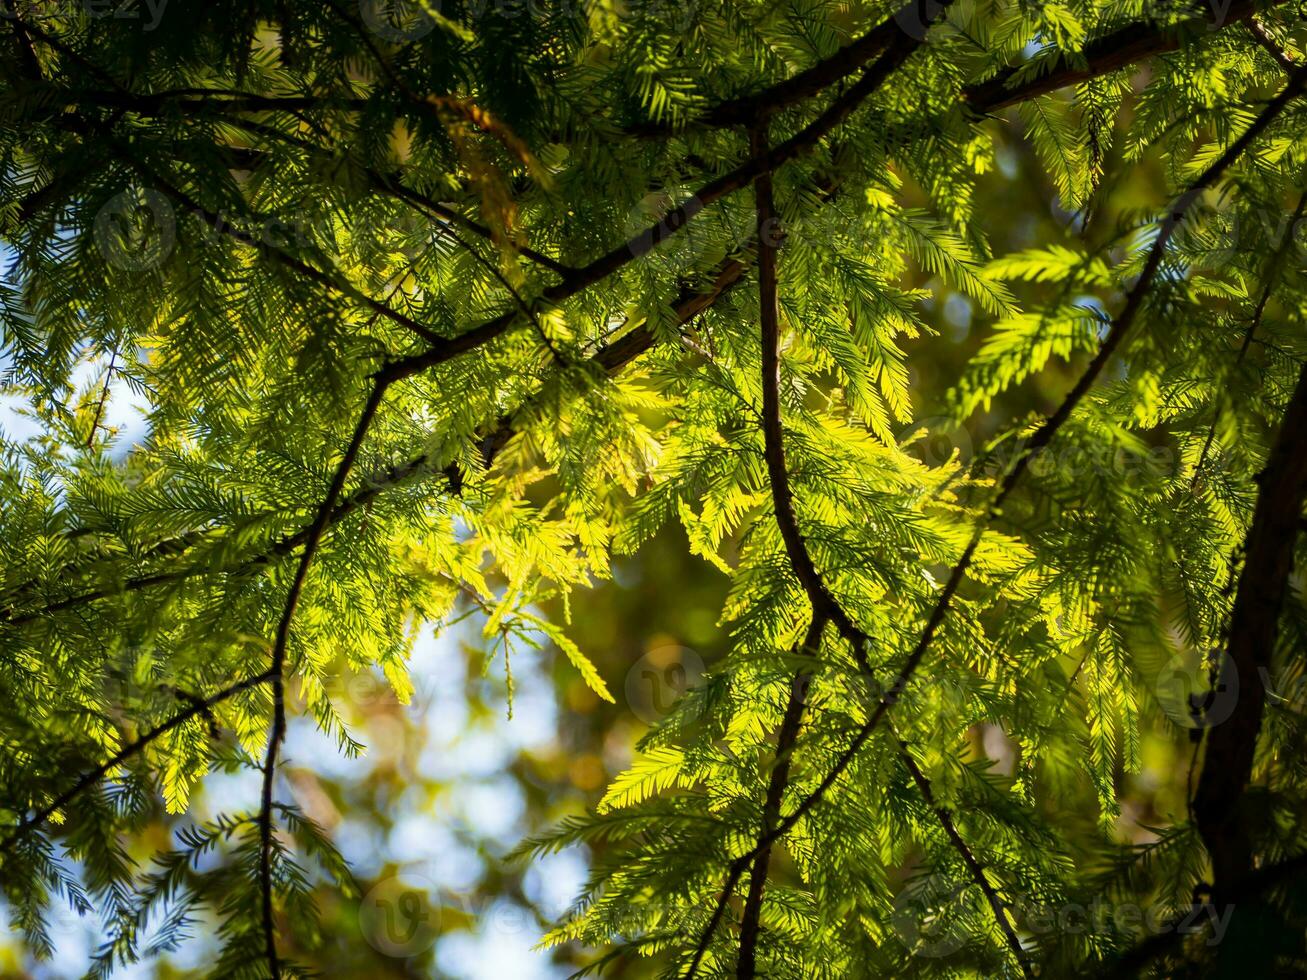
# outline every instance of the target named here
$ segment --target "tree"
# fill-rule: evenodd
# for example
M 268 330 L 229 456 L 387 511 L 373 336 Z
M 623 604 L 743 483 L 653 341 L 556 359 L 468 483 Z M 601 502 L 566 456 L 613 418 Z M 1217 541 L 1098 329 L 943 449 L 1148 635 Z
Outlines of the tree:
M 312 969 L 323 893 L 357 894 L 348 864 L 279 776 L 292 714 L 358 748 L 328 689 L 332 671 L 380 669 L 402 699 L 412 686 L 406 659 L 420 625 L 479 616 L 492 653 L 547 640 L 598 697 L 612 701 L 607 678 L 575 641 L 571 605 L 676 521 L 691 552 L 725 576 L 727 655 L 653 727 L 593 809 L 520 846 L 523 858 L 583 841 L 594 849 L 589 884 L 572 912 L 545 937 L 593 973 L 614 965 L 672 976 L 1040 975 L 1297 971 L 1304 965 L 1304 716 L 1288 685 L 1302 677 L 1307 614 L 1294 564 L 1307 487 L 1304 242 L 1307 75 L 1301 12 L 1290 3 L 1147 4 L 1134 0 L 715 3 L 213 3 L 199 9 L 5 0 L 2 136 L 5 394 L 24 398 L 39 434 L 4 441 L 0 866 L 13 921 L 39 955 L 54 902 L 103 916 L 96 974 L 175 948 L 197 929 L 221 940 L 215 975 L 282 978 Z M 1156 747 L 1184 758 L 1180 812 L 1154 812 L 1144 844 L 1125 836 L 1123 809 Z M 1010 249 L 1012 216 L 990 191 L 1006 181 L 1047 186 L 1057 220 L 1043 239 Z M 214 772 L 258 774 L 258 806 L 186 823 L 191 794 Z M 985 325 L 960 359 L 936 333 L 944 299 Z M 148 432 L 129 441 L 106 423 L 106 404 L 129 393 L 146 407 Z M 146 865 L 135 854 L 161 825 L 167 845 Z

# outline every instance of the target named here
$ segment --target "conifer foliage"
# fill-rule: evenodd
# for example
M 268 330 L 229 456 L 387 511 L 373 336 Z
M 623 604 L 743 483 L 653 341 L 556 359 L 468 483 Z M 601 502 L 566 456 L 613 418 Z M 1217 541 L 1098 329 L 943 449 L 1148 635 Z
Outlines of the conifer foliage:
M 301 976 L 295 954 L 319 940 L 312 893 L 325 880 L 348 898 L 357 887 L 328 836 L 295 806 L 279 772 L 290 712 L 303 711 L 348 754 L 358 749 L 325 688 L 333 664 L 381 669 L 403 699 L 415 629 L 480 612 L 487 637 L 543 632 L 599 698 L 614 697 L 558 610 L 670 524 L 731 583 L 720 621 L 733 650 L 654 727 L 593 809 L 520 846 L 523 860 L 581 841 L 594 845 L 589 883 L 543 942 L 583 950 L 595 975 L 619 963 L 673 977 L 1201 975 L 1299 973 L 1307 964 L 1307 896 L 1292 884 L 1307 861 L 1306 706 L 1279 694 L 1307 668 L 1300 537 L 1307 481 L 1307 34 L 1294 2 L 1105 0 L 732 0 L 515 3 L 243 0 L 149 5 L 3 0 L 0 108 L 0 323 L 4 394 L 23 397 L 42 435 L 4 441 L 0 493 L 0 875 L 14 928 L 42 955 L 57 903 L 102 919 L 96 976 L 174 948 L 216 922 L 215 977 Z M 980 185 L 1015 132 L 1067 216 L 1061 238 L 1010 250 Z M 1194 744 L 1189 803 L 1135 846 L 1119 834 L 1122 782 L 1147 770 L 1146 736 Z M 147 867 L 123 846 L 161 811 L 180 815 L 205 774 L 249 770 L 262 780 L 258 807 L 186 824 Z M 945 291 L 970 305 L 983 339 L 927 419 L 913 366 L 941 343 L 921 311 Z M 1149 926 L 1109 915 L 1069 929 L 1056 912 L 1098 900 L 1161 909 Z M 132 444 L 105 423 L 110 389 L 147 405 L 148 432 Z M 1000 728 L 1014 749 L 1005 773 L 974 748 L 982 727 Z M 974 455 L 923 452 L 963 430 L 977 433 Z M 1133 173 L 1151 174 L 1147 190 L 1116 208 L 1113 189 Z

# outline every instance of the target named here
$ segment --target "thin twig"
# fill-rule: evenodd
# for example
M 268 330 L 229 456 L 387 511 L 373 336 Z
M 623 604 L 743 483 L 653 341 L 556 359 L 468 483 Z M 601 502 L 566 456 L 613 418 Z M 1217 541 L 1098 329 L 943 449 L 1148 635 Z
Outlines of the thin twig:
M 1261 324 L 1263 316 L 1284 260 L 1294 244 L 1295 227 L 1307 210 L 1307 192 L 1303 192 L 1281 241 L 1270 259 L 1264 278 L 1262 290 L 1245 333 L 1235 361 L 1236 369 L 1241 365 Z M 1214 438 L 1220 414 L 1219 402 L 1215 408 L 1215 417 L 1209 427 L 1190 486 L 1196 486 L 1202 475 Z
M 273 126 L 236 116 L 225 116 L 235 125 L 288 144 L 320 158 L 345 162 L 365 176 L 374 189 L 405 203 L 415 210 L 457 225 L 487 241 L 495 241 L 495 234 L 492 229 L 473 220 L 454 208 L 435 200 L 429 196 L 404 184 L 398 176 L 391 176 L 359 163 L 347 155 L 343 156 L 310 142 L 282 132 Z M 514 251 L 564 277 L 575 273 L 575 268 L 540 252 L 528 245 L 513 243 Z M 258 154 L 262 152 L 242 147 L 242 152 Z
M 93 448 L 95 436 L 98 429 L 108 395 L 118 352 L 116 347 L 112 350 L 110 360 L 106 370 L 102 390 L 93 419 L 87 442 L 87 449 Z
M 154 741 L 198 715 L 209 715 L 213 707 L 241 692 L 270 681 L 273 676 L 271 670 L 245 679 L 201 700 L 192 701 L 187 709 L 181 711 L 127 745 L 99 766 L 83 774 L 72 787 L 15 825 L 0 845 L 0 850 L 7 850 L 20 836 L 41 824 L 57 811 L 63 808 L 122 764 L 139 754 Z
M 277 262 L 334 292 L 353 300 L 378 315 L 394 322 L 426 340 L 435 351 L 461 338 L 444 338 L 411 317 L 366 294 L 341 275 L 332 275 L 307 263 L 270 242 L 258 238 L 224 220 L 221 214 L 210 211 L 179 187 L 132 153 L 126 146 L 108 134 L 104 134 L 112 149 L 125 163 L 154 183 L 177 202 L 201 218 L 221 234 L 243 245 L 262 249 Z M 460 347 L 458 352 L 471 348 Z
M 0 611 L 0 625 L 19 626 L 102 599 L 217 572 L 245 573 L 287 557 L 304 544 L 310 529 L 306 526 L 277 540 L 265 551 L 231 566 L 199 562 L 187 568 L 120 578 L 114 585 L 89 590 L 22 612 Z M 338 503 L 328 524 L 333 526 L 386 492 L 437 470 L 438 450 L 432 450 L 394 465 L 363 480 L 360 486 Z M 738 283 L 746 270 L 741 259 L 729 259 L 720 266 L 711 284 L 704 290 L 685 289 L 672 306 L 680 326 L 686 326 Z M 655 345 L 655 337 L 648 327 L 640 324 L 598 349 L 583 365 L 612 376 Z M 506 415 L 482 431 L 481 442 L 487 466 L 518 430 L 513 417 Z M 209 538 L 209 531 L 194 531 L 162 542 L 150 552 L 172 558 Z M 37 588 L 39 583 L 29 580 L 9 590 L 4 601 L 11 603 Z M 461 473 L 448 467 L 443 473 L 453 483 L 461 483 Z M 62 579 L 81 571 L 74 562 L 62 569 Z
M 912 757 L 907 743 L 900 738 L 891 723 L 887 722 L 892 736 L 899 747 L 901 757 L 919 791 L 943 828 L 953 847 L 957 850 L 969 872 L 983 893 L 1004 938 L 1024 977 L 1033 980 L 1034 976 L 1025 950 L 1017 936 L 1006 905 L 999 897 L 982 866 L 958 830 L 949 810 L 939 805 L 936 801 L 931 783 Z

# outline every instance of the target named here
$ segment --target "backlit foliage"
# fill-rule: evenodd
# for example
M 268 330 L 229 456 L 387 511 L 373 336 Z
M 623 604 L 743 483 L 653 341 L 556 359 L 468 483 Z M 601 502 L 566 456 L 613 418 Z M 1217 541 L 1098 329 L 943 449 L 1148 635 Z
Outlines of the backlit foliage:
M 13 925 L 41 955 L 56 902 L 102 919 L 97 975 L 212 933 L 217 977 L 294 975 L 321 937 L 313 895 L 324 885 L 356 897 L 350 869 L 277 778 L 280 696 L 354 754 L 360 747 L 326 691 L 332 671 L 380 669 L 403 700 L 413 688 L 405 660 L 419 630 L 479 615 L 492 670 L 543 636 L 601 699 L 620 689 L 569 636 L 569 602 L 670 525 L 730 583 L 720 622 L 733 650 L 644 737 L 633 762 L 583 814 L 519 849 L 523 857 L 582 841 L 592 845 L 591 880 L 571 913 L 543 938 L 602 969 L 621 961 L 667 976 L 734 974 L 745 938 L 750 855 L 773 847 L 756 939 L 757 973 L 771 977 L 1070 975 L 1109 968 L 1150 934 L 1110 916 L 1080 929 L 1044 928 L 1049 911 L 1100 900 L 1149 906 L 1168 924 L 1213 892 L 1203 841 L 1182 801 L 1139 847 L 1122 834 L 1122 782 L 1147 772 L 1146 738 L 1188 745 L 1188 679 L 1201 702 L 1224 651 L 1262 471 L 1306 357 L 1304 28 L 1294 3 L 994 0 L 917 4 L 731 0 L 415 4 L 173 1 L 153 26 L 74 5 L 11 0 L 0 23 L 0 212 L 4 394 L 21 397 L 42 435 L 4 442 L 0 495 L 0 871 Z M 1268 703 L 1248 792 L 1256 867 L 1292 859 L 1306 845 L 1303 705 Z M 1176 932 L 1143 965 L 1175 976 L 1238 964 L 1258 975 L 1304 967 L 1302 906 L 1273 888 L 1273 899 L 1217 944 Z M 815 603 L 776 510 L 766 426 L 758 253 L 779 247 L 780 419 L 794 518 L 821 585 L 857 636 Z M 1062 237 L 1013 249 L 990 234 L 1001 215 L 982 190 L 1015 139 L 1057 196 Z M 134 861 L 124 842 L 187 806 L 205 774 L 265 767 L 270 789 L 262 808 L 175 827 L 151 864 Z M 922 309 L 949 296 L 966 305 L 982 342 L 935 406 L 924 404 L 913 373 L 943 343 Z M 1302 673 L 1307 612 L 1294 577 L 1268 670 L 1291 681 Z M 796 683 L 805 689 L 777 812 L 766 815 L 779 732 Z M 133 443 L 104 423 L 109 394 L 144 405 L 146 435 Z M 758 228 L 751 182 L 771 170 L 780 222 Z M 1119 328 L 1114 354 L 1080 394 L 1071 385 Z M 1005 737 L 1006 769 L 980 746 L 986 730 Z

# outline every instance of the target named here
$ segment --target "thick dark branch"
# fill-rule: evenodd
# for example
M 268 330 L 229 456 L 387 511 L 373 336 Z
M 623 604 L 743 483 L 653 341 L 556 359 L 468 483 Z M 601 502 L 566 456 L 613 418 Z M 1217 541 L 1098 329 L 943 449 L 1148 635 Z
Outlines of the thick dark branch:
M 1284 70 L 1290 72 L 1294 70 L 1294 62 L 1287 53 L 1275 41 L 1258 21 L 1250 18 L 1248 27 L 1254 38 Z
M 669 212 L 665 218 L 564 278 L 561 282 L 544 290 L 536 301 L 541 306 L 557 304 L 603 280 L 651 250 L 684 227 L 700 210 L 749 185 L 757 178 L 810 151 L 822 139 L 859 107 L 923 43 L 901 31 L 858 81 L 836 99 L 804 129 L 770 150 L 751 157 L 729 172 L 704 184 L 688 201 Z M 391 370 L 403 378 L 445 361 L 463 351 L 500 335 L 512 325 L 518 313 L 512 311 L 495 318 L 431 351 L 395 362 Z M 940 5 L 941 12 L 952 0 Z
M 24 70 L 29 78 L 39 81 L 43 78 L 39 61 L 25 27 L 18 18 L 14 0 L 3 0 L 3 6 L 6 12 L 5 20 L 10 22 L 16 48 Z
M 721 102 L 688 124 L 690 128 L 721 128 L 736 125 L 752 125 L 761 113 L 772 113 L 816 96 L 829 87 L 859 70 L 884 50 L 902 29 L 899 22 L 912 23 L 921 20 L 919 0 L 910 1 L 890 19 L 884 21 L 831 56 L 786 79 L 752 94 Z M 675 132 L 674 127 L 650 122 L 631 126 L 626 132 L 643 137 L 656 138 Z
M 270 681 L 273 676 L 270 670 L 241 681 L 203 699 L 191 699 L 188 707 L 127 745 L 105 762 L 82 775 L 72 787 L 16 825 L 0 844 L 0 850 L 5 850 L 24 833 L 41 824 L 53 814 L 66 806 L 112 771 L 140 753 L 154 741 L 198 715 L 211 717 L 211 708 L 239 693 Z
M 1307 495 L 1307 370 L 1304 366 L 1266 466 L 1258 478 L 1260 489 L 1244 547 L 1245 560 L 1231 614 L 1227 658 L 1223 661 L 1219 683 L 1238 692 L 1231 717 L 1208 731 L 1206 754 L 1193 805 L 1194 818 L 1212 862 L 1215 895 L 1220 901 L 1253 870 L 1251 832 L 1242 806 L 1251 771 L 1265 704 L 1264 672 L 1269 669 L 1278 634 L 1280 615 L 1293 563 L 1293 552 Z
M 1234 0 L 1222 19 L 1214 25 L 1205 17 L 1165 27 L 1145 22 L 1133 23 L 1087 43 L 1082 52 L 1083 64 L 1059 64 L 1040 77 L 1014 83 L 1019 68 L 1006 69 L 990 79 L 965 87 L 960 96 L 974 112 L 984 114 L 1073 85 L 1179 49 L 1187 36 L 1197 36 L 1249 20 L 1258 8 L 1252 0 Z M 905 32 L 901 24 L 916 24 L 922 20 L 919 0 L 913 0 L 892 17 L 832 55 L 793 76 L 753 94 L 722 102 L 687 124 L 687 128 L 720 128 L 736 125 L 751 125 L 761 112 L 775 112 L 816 96 L 861 68 L 886 47 L 896 32 Z M 677 127 L 650 122 L 629 127 L 626 132 L 646 138 L 660 138 L 677 132 Z M 1286 0 L 1271 0 L 1270 7 Z

